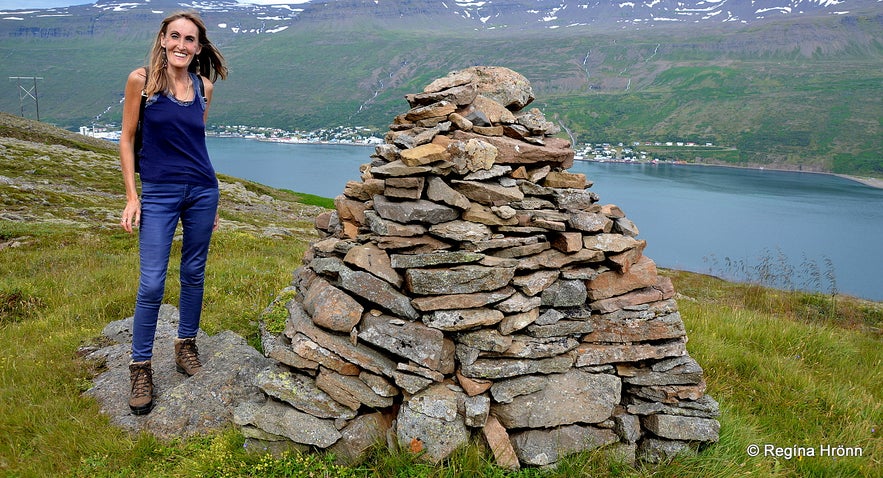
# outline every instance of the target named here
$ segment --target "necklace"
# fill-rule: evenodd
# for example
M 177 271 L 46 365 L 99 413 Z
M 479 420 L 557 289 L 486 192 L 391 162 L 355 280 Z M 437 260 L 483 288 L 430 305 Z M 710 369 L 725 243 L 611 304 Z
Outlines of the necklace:
M 189 100 L 189 93 L 192 86 L 192 82 L 188 74 L 187 85 L 182 95 L 178 95 L 177 91 L 179 90 L 178 86 L 176 81 L 175 83 L 175 91 L 173 92 L 173 96 L 178 99 L 184 101 Z

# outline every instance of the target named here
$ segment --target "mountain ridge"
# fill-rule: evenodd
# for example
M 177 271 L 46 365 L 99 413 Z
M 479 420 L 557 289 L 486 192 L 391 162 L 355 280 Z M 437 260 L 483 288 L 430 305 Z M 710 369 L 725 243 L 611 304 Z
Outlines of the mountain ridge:
M 559 11 L 556 22 L 570 21 L 571 27 L 538 26 L 545 9 L 525 13 L 525 5 L 550 6 L 553 2 L 513 0 L 480 3 L 482 8 L 503 11 L 482 23 L 473 12 L 465 19 L 445 3 L 422 0 L 385 1 L 342 0 L 285 6 L 232 6 L 233 1 L 196 2 L 213 38 L 230 62 L 230 79 L 219 84 L 209 123 L 263 126 L 308 130 L 343 125 L 368 126 L 381 132 L 403 104 L 403 95 L 448 72 L 472 65 L 504 65 L 528 77 L 544 110 L 582 142 L 680 140 L 728 146 L 738 151 L 719 157 L 694 157 L 681 159 L 883 176 L 881 128 L 883 76 L 878 66 L 883 58 L 883 15 L 874 9 L 879 2 L 859 0 L 827 5 L 825 9 L 742 22 L 660 22 L 654 25 L 620 24 L 613 20 L 578 26 L 570 16 L 575 4 Z M 0 12 L 0 76 L 39 76 L 40 116 L 65 128 L 75 129 L 84 124 L 120 122 L 124 74 L 142 64 L 160 19 L 181 5 L 176 1 L 123 2 L 102 0 L 91 5 L 15 13 Z M 0 110 L 34 117 L 34 104 L 15 95 L 15 83 L 9 80 L 0 101 Z M 860 13 L 830 14 L 845 5 Z M 517 19 L 530 20 L 531 28 L 516 26 Z M 472 3 L 453 3 L 461 14 Z M 750 2 L 705 2 L 732 6 Z M 492 18 L 509 27 L 492 26 Z M 670 4 L 652 1 L 659 9 Z

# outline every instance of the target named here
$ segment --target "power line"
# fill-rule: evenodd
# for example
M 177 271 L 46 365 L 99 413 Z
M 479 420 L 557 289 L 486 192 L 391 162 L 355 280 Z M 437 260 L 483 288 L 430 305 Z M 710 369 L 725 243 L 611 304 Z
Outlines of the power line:
M 24 117 L 24 102 L 27 97 L 34 101 L 36 109 L 36 120 L 39 121 L 39 105 L 37 87 L 37 80 L 43 80 L 43 77 L 31 76 L 10 76 L 9 80 L 18 80 L 20 105 L 20 112 L 22 117 Z M 24 80 L 33 80 L 33 86 L 27 86 L 21 83 Z

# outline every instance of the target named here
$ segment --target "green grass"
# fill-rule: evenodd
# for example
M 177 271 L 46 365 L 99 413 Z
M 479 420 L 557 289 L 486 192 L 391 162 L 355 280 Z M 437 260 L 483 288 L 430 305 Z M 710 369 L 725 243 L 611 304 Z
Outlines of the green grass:
M 780 291 L 751 284 L 735 284 L 698 274 L 670 271 L 690 341 L 687 348 L 705 370 L 709 394 L 721 403 L 721 439 L 697 455 L 660 466 L 635 469 L 608 459 L 602 451 L 569 457 L 554 470 L 529 469 L 511 473 L 496 467 L 480 441 L 473 442 L 441 465 L 430 465 L 404 451 L 375 450 L 361 463 L 347 468 L 332 464 L 329 456 L 292 454 L 276 458 L 247 452 L 244 439 L 233 427 L 213 435 L 164 442 L 147 435 L 131 436 L 111 425 L 92 399 L 81 396 L 95 371 L 76 354 L 81 346 L 94 343 L 106 324 L 132 314 L 137 277 L 137 240 L 116 226 L 123 201 L 115 153 L 106 149 L 87 160 L 64 163 L 65 158 L 80 158 L 80 150 L 0 139 L 0 169 L 6 177 L 31 180 L 27 173 L 14 172 L 16 157 L 8 151 L 30 151 L 45 164 L 34 163 L 53 184 L 76 188 L 76 193 L 54 198 L 0 183 L 0 207 L 5 214 L 34 215 L 29 221 L 0 220 L 0 469 L 0 476 L 144 477 L 191 476 L 218 477 L 258 476 L 421 477 L 724 477 L 737 476 L 782 477 L 824 476 L 873 477 L 883 475 L 883 359 L 881 331 L 883 304 L 830 295 Z M 301 196 L 241 180 L 246 190 L 276 199 L 274 214 L 251 210 L 227 192 L 222 197 L 222 226 L 214 238 L 208 268 L 203 326 L 209 334 L 231 329 L 257 344 L 257 321 L 264 315 L 272 319 L 274 298 L 289 284 L 310 236 L 308 216 L 317 209 L 301 204 Z M 846 446 L 863 448 L 861 458 L 747 456 L 746 450 L 750 444 L 790 447 Z M 305 232 L 283 237 L 263 237 L 262 228 L 271 224 Z M 177 303 L 175 268 L 171 268 L 167 302 Z

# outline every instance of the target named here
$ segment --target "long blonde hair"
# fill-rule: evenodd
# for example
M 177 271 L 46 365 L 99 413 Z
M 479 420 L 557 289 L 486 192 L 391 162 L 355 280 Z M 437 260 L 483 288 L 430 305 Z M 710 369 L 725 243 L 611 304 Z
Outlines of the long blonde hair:
M 191 21 L 198 27 L 199 36 L 200 52 L 189 65 L 188 70 L 199 74 L 214 82 L 219 78 L 226 79 L 227 69 L 223 56 L 207 37 L 207 28 L 197 12 L 193 11 L 180 11 L 172 14 L 163 20 L 160 30 L 148 55 L 148 64 L 147 68 L 148 76 L 145 89 L 148 96 L 168 90 L 170 81 L 166 72 L 165 50 L 162 46 L 162 41 L 167 31 L 168 26 L 171 22 L 183 18 Z

